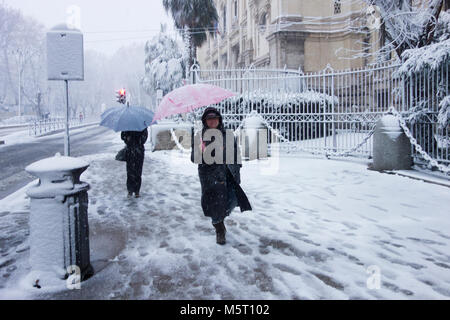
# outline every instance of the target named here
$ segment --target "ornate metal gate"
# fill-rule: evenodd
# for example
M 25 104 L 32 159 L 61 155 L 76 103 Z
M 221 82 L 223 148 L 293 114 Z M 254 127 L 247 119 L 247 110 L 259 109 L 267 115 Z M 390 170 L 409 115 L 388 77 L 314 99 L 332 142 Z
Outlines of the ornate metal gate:
M 281 140 L 281 148 L 292 153 L 296 150 L 331 156 L 344 156 L 348 155 L 371 158 L 372 154 L 372 135 L 376 122 L 393 107 L 398 116 L 405 120 L 409 128 L 424 152 L 441 164 L 450 164 L 448 126 L 439 130 L 437 120 L 441 99 L 437 98 L 435 92 L 444 90 L 444 97 L 449 95 L 448 83 L 442 87 L 442 79 L 448 78 L 448 64 L 439 70 L 425 74 L 421 77 L 400 75 L 398 71 L 400 65 L 389 63 L 357 69 L 337 71 L 328 66 L 324 70 L 314 73 L 304 73 L 300 70 L 273 70 L 252 68 L 231 70 L 202 70 L 195 66 L 191 69 L 192 82 L 213 84 L 230 90 L 236 93 L 235 97 L 227 100 L 218 105 L 224 117 L 225 124 L 230 128 L 238 129 L 251 112 L 257 112 L 266 126 Z M 421 118 L 417 121 L 417 98 L 428 99 L 428 105 Z M 413 153 L 416 163 L 430 163 L 413 144 Z

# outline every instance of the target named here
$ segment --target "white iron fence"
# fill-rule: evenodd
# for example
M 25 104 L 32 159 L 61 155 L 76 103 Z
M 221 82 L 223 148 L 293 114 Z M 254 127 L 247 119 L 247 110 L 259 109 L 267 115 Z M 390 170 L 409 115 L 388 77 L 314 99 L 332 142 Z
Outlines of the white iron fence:
M 59 130 L 64 129 L 66 125 L 65 119 L 61 119 L 55 118 L 57 119 L 50 119 L 35 121 L 28 123 L 28 132 L 29 136 L 37 136 L 45 134 L 51 132 Z M 69 119 L 69 127 L 74 127 L 72 126 L 80 125 L 82 121 L 73 117 L 72 119 Z
M 329 66 L 320 72 L 312 73 L 290 70 L 247 69 L 243 70 L 202 70 L 193 65 L 191 76 L 193 82 L 217 85 L 235 92 L 236 96 L 221 103 L 218 107 L 223 115 L 226 126 L 235 129 L 242 125 L 243 120 L 253 111 L 260 115 L 263 124 L 279 136 L 282 148 L 290 152 L 297 150 L 333 156 L 344 156 L 349 155 L 367 157 L 372 157 L 372 135 L 376 122 L 393 107 L 398 111 L 398 115 L 406 119 L 414 136 L 424 151 L 439 162 L 445 164 L 449 164 L 449 126 L 440 129 L 437 121 L 440 103 L 444 97 L 449 95 L 448 80 L 448 64 L 439 70 L 427 73 L 422 76 L 403 76 L 398 73 L 399 64 L 384 64 L 358 69 L 339 71 L 334 70 Z M 414 160 L 418 163 L 423 162 L 424 158 L 413 146 Z

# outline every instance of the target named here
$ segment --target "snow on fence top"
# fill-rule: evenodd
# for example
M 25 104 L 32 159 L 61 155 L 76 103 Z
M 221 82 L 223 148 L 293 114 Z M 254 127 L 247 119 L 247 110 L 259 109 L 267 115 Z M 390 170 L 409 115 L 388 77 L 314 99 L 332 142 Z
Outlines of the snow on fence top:
M 310 90 L 305 91 L 301 92 L 280 92 L 280 94 L 275 94 L 265 91 L 258 91 L 260 90 L 239 95 L 225 100 L 231 103 L 241 101 L 244 103 L 249 103 L 257 101 L 262 101 L 264 100 L 266 104 L 272 105 L 277 108 L 284 106 L 293 105 L 302 105 L 309 104 L 330 105 L 334 103 L 337 104 L 339 99 L 335 96 L 334 97 L 326 94 Z

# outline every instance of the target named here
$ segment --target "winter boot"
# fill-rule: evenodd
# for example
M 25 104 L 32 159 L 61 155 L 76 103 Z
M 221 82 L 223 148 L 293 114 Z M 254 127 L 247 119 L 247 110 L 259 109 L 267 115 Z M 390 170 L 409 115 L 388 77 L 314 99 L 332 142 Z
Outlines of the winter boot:
M 226 239 L 225 235 L 226 233 L 226 229 L 223 221 L 217 224 L 213 224 L 216 230 L 216 243 L 222 245 L 226 244 Z
M 135 194 L 135 198 L 140 198 L 140 196 L 139 192 L 136 192 Z
M 133 194 L 132 192 L 128 192 L 127 197 L 127 198 L 131 198 Z

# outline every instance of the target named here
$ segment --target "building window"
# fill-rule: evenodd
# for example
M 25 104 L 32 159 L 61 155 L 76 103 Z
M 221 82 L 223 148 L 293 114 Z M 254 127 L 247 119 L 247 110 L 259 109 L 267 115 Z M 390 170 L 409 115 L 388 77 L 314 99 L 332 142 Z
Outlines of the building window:
M 233 3 L 233 9 L 232 7 L 233 16 L 232 20 L 233 28 L 238 22 L 238 12 L 239 14 L 238 5 L 238 1 L 236 0 Z
M 265 27 L 267 22 L 267 14 L 265 13 L 261 16 L 260 25 L 264 27 Z
M 334 14 L 340 14 L 342 10 L 342 5 L 341 0 L 334 0 Z
M 227 54 L 223 54 L 221 57 L 222 67 L 222 69 L 226 69 L 228 65 L 228 63 Z
M 226 16 L 226 7 L 224 6 L 222 11 L 223 13 L 223 34 L 225 34 L 227 30 L 226 19 L 227 21 Z
M 259 30 L 261 33 L 265 33 L 266 29 L 267 21 L 267 13 L 263 13 L 260 18 L 259 21 Z

